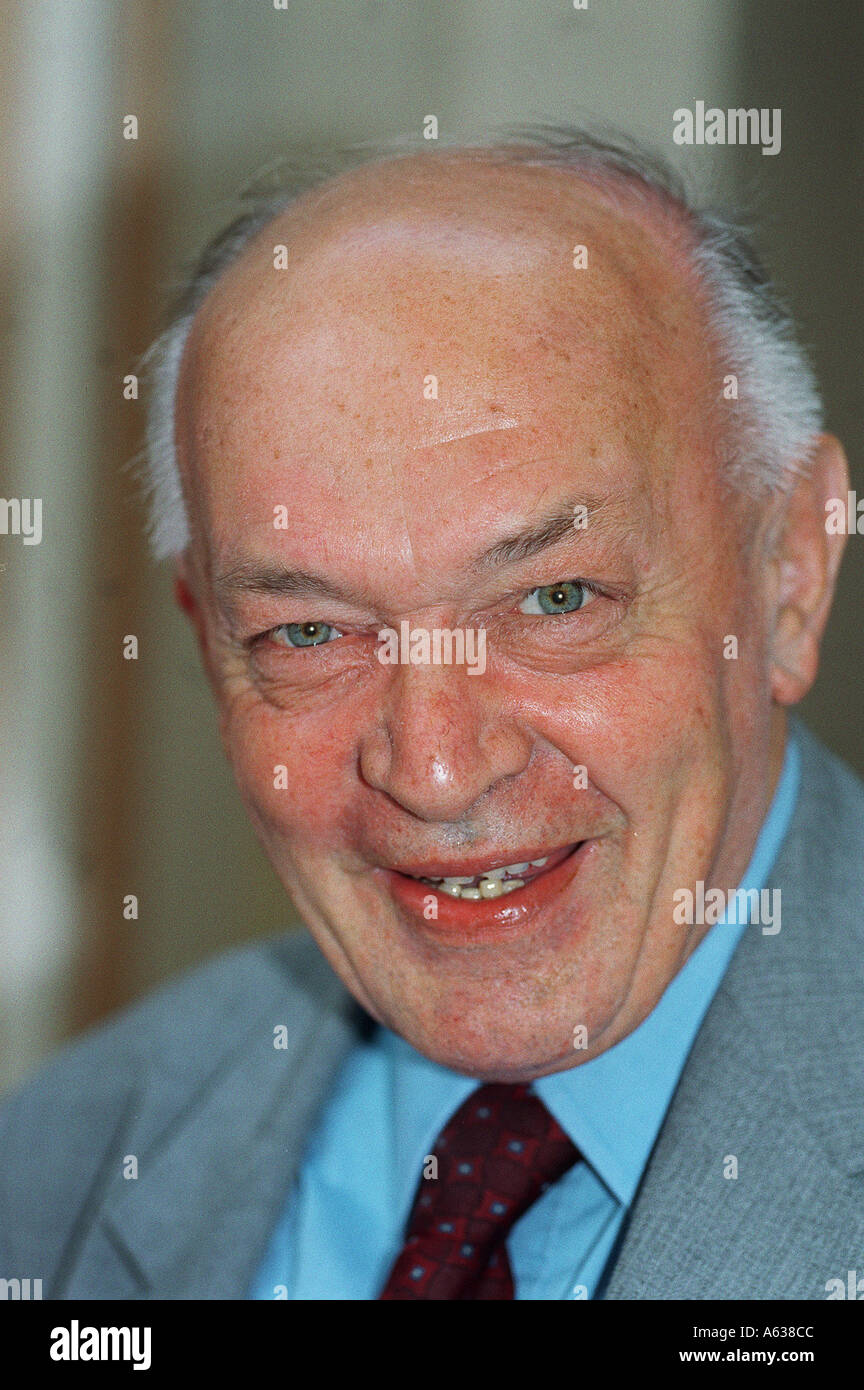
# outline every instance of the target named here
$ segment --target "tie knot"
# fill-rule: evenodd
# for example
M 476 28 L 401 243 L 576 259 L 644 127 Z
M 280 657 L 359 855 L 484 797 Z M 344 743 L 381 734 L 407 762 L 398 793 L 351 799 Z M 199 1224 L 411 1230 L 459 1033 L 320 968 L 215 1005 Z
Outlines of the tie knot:
M 438 1161 L 438 1185 L 435 1204 L 479 1216 L 486 1213 L 508 1229 L 547 1186 L 558 1179 L 578 1157 L 575 1147 L 540 1100 L 526 1084 L 489 1083 L 476 1090 L 453 1115 L 436 1142 L 434 1153 Z
M 512 1283 L 504 1243 L 512 1227 L 548 1185 L 560 1178 L 579 1157 L 575 1147 L 528 1084 L 488 1083 L 474 1091 L 451 1118 L 435 1142 L 436 1176 L 420 1180 L 408 1226 L 405 1249 L 396 1264 L 383 1296 L 387 1298 L 513 1298 Z

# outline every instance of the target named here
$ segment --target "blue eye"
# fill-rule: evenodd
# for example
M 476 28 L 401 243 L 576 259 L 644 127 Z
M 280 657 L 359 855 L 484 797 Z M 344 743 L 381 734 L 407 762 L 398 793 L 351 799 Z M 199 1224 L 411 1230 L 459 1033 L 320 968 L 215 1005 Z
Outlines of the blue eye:
M 327 643 L 333 638 L 343 635 L 328 623 L 318 622 L 297 623 L 284 624 L 274 629 L 271 634 L 273 640 L 290 647 L 313 647 Z
M 521 612 L 529 614 L 564 614 L 579 610 L 589 601 L 590 591 L 585 585 L 576 581 L 565 581 L 533 589 L 518 607 Z

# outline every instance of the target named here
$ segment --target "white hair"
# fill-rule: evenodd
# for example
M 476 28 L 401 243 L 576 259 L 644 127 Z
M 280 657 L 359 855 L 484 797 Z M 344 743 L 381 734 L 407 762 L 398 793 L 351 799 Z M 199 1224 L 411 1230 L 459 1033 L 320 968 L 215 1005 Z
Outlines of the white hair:
M 738 396 L 722 460 L 730 486 L 755 498 L 786 491 L 808 468 L 815 440 L 822 428 L 822 404 L 812 368 L 796 335 L 792 317 L 778 296 L 747 236 L 737 222 L 716 210 L 699 208 L 689 197 L 679 176 L 658 156 L 616 132 L 608 136 L 584 129 L 540 126 L 522 134 L 462 147 L 461 154 L 502 163 L 553 166 L 619 186 L 649 202 L 663 204 L 689 233 L 686 255 L 705 294 L 710 322 L 723 360 L 737 379 Z M 195 314 L 212 287 L 261 229 L 305 192 L 320 185 L 342 169 L 363 163 L 405 157 L 405 140 L 384 150 L 354 149 L 325 164 L 294 166 L 273 191 L 251 197 L 245 210 L 209 243 L 184 282 L 168 325 L 143 358 L 149 387 L 145 485 L 150 499 L 150 542 L 157 559 L 182 553 L 190 537 L 175 443 L 175 408 L 181 359 Z

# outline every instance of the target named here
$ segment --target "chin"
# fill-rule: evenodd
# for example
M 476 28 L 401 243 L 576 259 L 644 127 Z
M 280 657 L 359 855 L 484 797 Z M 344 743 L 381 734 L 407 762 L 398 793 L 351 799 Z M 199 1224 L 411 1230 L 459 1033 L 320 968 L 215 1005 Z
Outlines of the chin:
M 548 1027 L 539 1034 L 535 1025 L 511 1023 L 505 1027 L 492 1025 L 481 1032 L 475 1027 L 467 1037 L 465 1029 L 458 1026 L 445 1032 L 436 1021 L 414 1021 L 391 1021 L 388 1026 L 398 1033 L 417 1051 L 450 1070 L 488 1082 L 528 1082 L 550 1073 L 570 1067 L 585 1059 L 586 1053 L 574 1051 L 572 1033 L 564 1031 L 557 1046 L 552 1041 Z

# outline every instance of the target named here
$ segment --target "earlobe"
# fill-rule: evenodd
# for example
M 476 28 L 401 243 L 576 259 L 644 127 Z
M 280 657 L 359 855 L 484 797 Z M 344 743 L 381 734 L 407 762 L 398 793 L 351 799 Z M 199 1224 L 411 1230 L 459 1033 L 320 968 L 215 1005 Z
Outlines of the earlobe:
M 846 537 L 827 525 L 832 499 L 847 496 L 848 469 L 843 448 L 833 436 L 823 435 L 819 440 L 806 476 L 797 482 L 787 500 L 773 559 L 778 579 L 772 638 L 772 696 L 782 705 L 796 704 L 809 690 L 817 674 L 822 634 L 829 614 Z
M 187 580 L 185 569 L 178 564 L 174 576 L 174 597 L 178 605 L 187 616 L 194 621 L 194 617 L 196 606 L 193 594 Z

